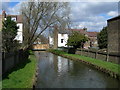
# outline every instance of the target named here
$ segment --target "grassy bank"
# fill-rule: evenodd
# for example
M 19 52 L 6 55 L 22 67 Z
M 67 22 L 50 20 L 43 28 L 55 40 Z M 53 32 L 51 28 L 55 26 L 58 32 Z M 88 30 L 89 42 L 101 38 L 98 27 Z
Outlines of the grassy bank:
M 25 61 L 25 62 L 18 65 L 14 68 L 13 68 L 11 73 L 10 73 L 6 76 L 3 78 L 2 84 L 2 88 L 32 88 L 34 80 L 34 76 L 36 72 L 36 70 L 37 62 L 35 57 L 33 53 L 30 51 L 30 54 L 28 60 Z
M 67 58 L 75 60 L 80 60 L 80 61 L 94 66 L 95 68 L 100 69 L 106 72 L 107 73 L 111 74 L 112 76 L 116 77 L 116 74 L 119 79 L 120 77 L 120 73 L 119 68 L 120 70 L 120 65 L 109 62 L 104 61 L 95 59 L 93 58 L 82 56 L 74 54 L 69 54 L 65 52 L 59 50 L 55 50 L 52 49 L 48 50 L 48 51 L 58 55 L 60 55 Z

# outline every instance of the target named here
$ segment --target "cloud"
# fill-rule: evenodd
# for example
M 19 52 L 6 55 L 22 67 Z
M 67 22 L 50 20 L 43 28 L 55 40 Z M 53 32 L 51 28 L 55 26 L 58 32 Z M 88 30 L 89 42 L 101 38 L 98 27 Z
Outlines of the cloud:
M 78 2 L 76 3 L 72 3 L 70 4 L 72 8 L 71 19 L 73 23 L 72 27 L 75 28 L 75 27 L 80 28 L 87 27 L 89 31 L 100 31 L 103 27 L 107 25 L 107 19 L 114 17 L 117 13 L 118 9 L 118 3 L 116 2 Z
M 106 14 L 113 17 L 118 16 L 118 12 L 114 11 L 111 11 Z
M 4 2 L 4 4 L 2 4 L 2 10 L 5 10 L 7 14 L 16 15 L 20 14 L 20 10 L 21 4 L 23 2 L 21 2 L 17 4 L 13 7 L 11 7 L 9 6 L 9 2 Z
M 71 11 L 71 13 L 70 17 L 72 21 L 72 28 L 80 28 L 87 27 L 89 31 L 100 31 L 103 27 L 107 25 L 107 21 L 108 19 L 118 15 L 118 3 L 116 2 L 105 2 L 102 0 L 103 1 L 99 2 L 101 0 L 98 0 L 98 2 L 95 0 L 95 3 L 94 1 L 90 2 L 92 0 L 88 1 L 90 0 L 87 0 L 87 2 L 71 2 L 70 4 L 72 13 Z M 6 10 L 8 13 L 9 14 L 20 14 L 20 11 L 19 11 L 21 4 L 21 2 L 17 4 L 13 7 L 9 7 L 8 4 L 9 3 L 4 3 L 3 6 L 4 10 L 5 8 Z

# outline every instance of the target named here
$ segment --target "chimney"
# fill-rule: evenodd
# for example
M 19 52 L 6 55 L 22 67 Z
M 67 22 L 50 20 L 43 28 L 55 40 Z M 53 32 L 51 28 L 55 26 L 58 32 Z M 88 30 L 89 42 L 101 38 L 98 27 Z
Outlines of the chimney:
M 58 48 L 58 26 L 56 24 L 54 27 L 54 44 L 53 48 L 56 49 Z
M 3 21 L 5 17 L 6 19 L 6 13 L 4 9 L 2 12 L 2 17 Z
M 87 28 L 85 27 L 82 29 L 85 31 L 87 31 Z

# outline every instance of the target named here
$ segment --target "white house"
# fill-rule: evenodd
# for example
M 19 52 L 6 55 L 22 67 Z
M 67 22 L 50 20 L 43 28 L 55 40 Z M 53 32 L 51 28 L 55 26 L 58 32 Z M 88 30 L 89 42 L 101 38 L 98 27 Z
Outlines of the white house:
M 17 21 L 18 30 L 17 35 L 15 39 L 20 41 L 18 42 L 21 43 L 23 42 L 23 29 L 22 16 L 21 15 L 17 15 L 16 19 L 17 17 L 16 23 Z
M 59 33 L 58 36 L 58 47 L 67 47 L 66 43 L 67 45 L 68 35 L 68 34 L 63 33 L 65 34 L 63 34 Z
M 18 43 L 22 43 L 23 41 L 23 26 L 22 19 L 22 15 L 6 15 L 6 12 L 4 10 L 2 13 L 2 17 L 3 17 L 5 21 L 6 19 L 6 17 L 11 16 L 11 19 L 15 21 L 17 23 L 18 29 L 17 36 L 14 38 L 20 42 Z
M 58 38 L 58 47 L 67 47 L 66 43 L 67 45 L 67 41 L 69 36 L 69 32 L 66 30 L 60 30 L 62 31 L 58 31 L 58 36 L 57 34 Z M 54 44 L 54 40 L 53 36 L 50 35 L 49 38 L 49 42 L 50 46 L 53 46 Z

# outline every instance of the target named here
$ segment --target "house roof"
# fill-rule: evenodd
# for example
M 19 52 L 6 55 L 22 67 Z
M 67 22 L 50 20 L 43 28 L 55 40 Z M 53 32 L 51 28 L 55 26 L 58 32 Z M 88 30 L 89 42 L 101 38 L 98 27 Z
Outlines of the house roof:
M 86 32 L 86 34 L 90 37 L 97 37 L 98 32 Z
M 77 31 L 81 33 L 82 34 L 88 35 L 88 37 L 97 37 L 98 32 L 87 32 L 86 30 L 82 29 L 71 29 L 71 31 Z
M 100 32 L 88 32 L 83 29 L 68 29 L 64 30 L 59 30 L 59 33 L 64 34 L 71 34 L 73 30 L 74 31 L 78 31 L 79 33 L 87 35 L 89 37 L 97 37 L 97 34 Z
M 117 16 L 107 20 L 108 22 L 111 21 L 115 20 L 120 19 L 120 15 Z
M 81 34 L 85 34 L 87 32 L 83 29 L 69 29 L 72 31 L 77 31 L 81 33 Z
M 6 15 L 9 16 L 17 18 L 16 19 L 17 24 L 18 23 L 22 23 L 23 22 L 22 17 L 22 15 Z
M 17 18 L 16 19 L 17 24 L 18 23 L 22 23 L 23 22 L 22 15 L 6 15 L 9 16 Z M 0 19 L 2 19 L 2 15 L 0 15 Z

